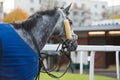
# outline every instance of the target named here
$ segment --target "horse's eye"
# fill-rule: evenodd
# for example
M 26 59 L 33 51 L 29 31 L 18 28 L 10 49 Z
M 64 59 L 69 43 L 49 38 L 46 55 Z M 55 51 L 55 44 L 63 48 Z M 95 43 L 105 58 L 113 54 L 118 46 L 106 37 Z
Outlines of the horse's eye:
M 71 13 L 69 12 L 65 13 L 68 15 Z
M 70 25 L 72 25 L 72 20 L 68 21 L 70 22 Z

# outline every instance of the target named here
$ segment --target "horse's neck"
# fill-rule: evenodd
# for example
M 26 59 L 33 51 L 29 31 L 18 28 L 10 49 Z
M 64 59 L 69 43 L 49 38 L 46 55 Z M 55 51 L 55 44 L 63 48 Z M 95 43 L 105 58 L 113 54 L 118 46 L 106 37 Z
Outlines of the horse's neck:
M 43 16 L 42 19 L 38 20 L 37 21 L 35 25 L 36 26 L 31 26 L 33 27 L 30 31 L 33 35 L 36 41 L 39 48 L 39 50 L 41 50 L 47 42 L 52 33 L 53 33 L 55 25 L 57 21 L 56 19 L 48 18 L 45 16 Z M 30 47 L 36 51 L 36 48 L 34 44 L 30 34 L 25 30 L 22 28 L 18 29 L 15 29 L 17 32 L 21 37 Z M 54 22 L 49 22 L 52 21 Z M 21 25 L 20 23 L 19 25 Z
M 55 25 L 57 20 L 53 19 L 54 18 L 49 18 L 45 16 L 43 16 L 42 19 L 38 20 L 37 24 L 36 25 L 32 30 L 31 33 L 32 31 L 33 35 L 35 38 L 40 50 L 42 49 L 47 42 L 50 37 L 52 34 L 54 30 Z M 52 21 L 53 21 L 53 22 L 52 23 Z
M 30 47 L 35 51 L 36 51 L 35 47 L 31 38 L 31 37 L 28 32 L 25 32 L 27 31 L 22 28 L 17 29 L 14 27 L 13 27 L 18 34 Z M 17 26 L 22 27 L 22 25 L 20 24 L 15 24 L 17 23 L 11 25 L 15 26 L 19 27 Z

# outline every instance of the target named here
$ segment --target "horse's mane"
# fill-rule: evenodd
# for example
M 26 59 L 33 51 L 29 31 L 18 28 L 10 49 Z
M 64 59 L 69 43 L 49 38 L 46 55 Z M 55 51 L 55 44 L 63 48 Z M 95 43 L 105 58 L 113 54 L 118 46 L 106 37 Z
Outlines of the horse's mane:
M 37 21 L 37 19 L 42 17 L 44 15 L 53 16 L 55 13 L 57 9 L 58 8 L 53 8 L 55 9 L 43 11 L 39 11 L 35 13 L 29 17 L 28 18 L 28 19 L 22 22 L 22 25 L 17 25 L 20 23 L 12 23 L 10 24 L 14 25 L 15 28 L 19 28 L 22 27 L 27 30 L 30 30 L 34 25 Z
M 55 13 L 57 9 L 58 8 L 53 8 L 55 9 L 43 11 L 39 11 L 30 16 L 29 18 L 34 18 L 32 17 L 36 18 L 41 17 L 43 15 L 53 16 Z

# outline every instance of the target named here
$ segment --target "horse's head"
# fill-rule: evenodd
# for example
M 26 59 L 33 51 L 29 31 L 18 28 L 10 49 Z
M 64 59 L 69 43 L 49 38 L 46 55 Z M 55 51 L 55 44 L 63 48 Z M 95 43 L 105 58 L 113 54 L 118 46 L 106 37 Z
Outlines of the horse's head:
M 70 25 L 72 24 L 72 20 L 68 17 L 70 6 L 71 8 L 71 5 L 69 6 L 68 7 L 64 9 L 60 9 L 60 8 L 56 10 L 56 14 L 55 17 L 58 17 L 58 20 L 55 26 L 55 29 L 53 33 L 54 36 L 57 36 L 57 40 L 58 39 L 63 42 L 64 42 L 66 47 L 67 47 L 68 50 L 72 51 L 76 50 L 77 46 L 77 36 L 73 31 Z
M 67 46 L 67 50 L 72 51 L 76 50 L 77 46 L 77 37 L 75 33 L 73 31 L 70 25 L 71 25 L 72 22 L 68 16 L 69 10 L 71 6 L 71 5 L 67 7 L 63 9 L 64 8 L 58 8 L 54 10 L 50 10 L 37 12 L 29 17 L 28 19 L 19 24 L 20 23 L 16 24 L 13 24 L 17 29 L 22 27 L 22 28 L 26 29 L 24 30 L 33 34 L 33 37 L 35 37 L 36 43 L 38 44 L 40 51 L 46 43 L 50 37 L 51 36 L 53 36 L 57 38 L 60 42 L 64 42 L 65 46 L 66 48 Z M 30 45 L 33 45 L 27 40 L 31 40 L 29 39 L 27 39 L 26 42 L 29 42 Z

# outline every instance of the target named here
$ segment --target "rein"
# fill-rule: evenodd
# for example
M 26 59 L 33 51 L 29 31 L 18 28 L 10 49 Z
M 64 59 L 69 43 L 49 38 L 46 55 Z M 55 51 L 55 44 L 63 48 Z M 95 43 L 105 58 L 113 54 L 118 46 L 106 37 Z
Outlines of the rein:
M 38 79 L 39 80 L 40 72 L 40 68 L 43 67 L 43 68 L 45 72 L 42 73 L 47 73 L 50 77 L 55 78 L 59 78 L 63 77 L 68 70 L 70 66 L 72 61 L 71 60 L 70 55 L 70 51 L 65 51 L 65 50 L 68 46 L 67 42 L 69 41 L 67 40 L 62 43 L 62 48 L 60 50 L 60 55 L 62 53 L 66 54 L 65 55 L 69 60 L 70 61 L 69 64 L 63 74 L 59 76 L 57 76 L 53 74 L 52 74 L 48 71 L 47 70 L 44 65 L 43 63 L 43 59 L 40 52 L 38 45 L 32 33 L 30 32 L 28 32 L 32 39 L 38 54 L 39 60 L 39 71 L 35 79 L 36 80 Z M 56 51 L 58 51 L 59 45 L 58 46 L 58 47 Z M 42 65 L 43 66 L 41 66 L 41 65 Z
M 69 40 L 68 39 L 62 43 L 59 44 L 56 51 L 58 51 L 58 49 L 60 46 L 61 44 L 62 46 L 62 48 L 60 50 L 60 54 L 64 53 L 67 58 L 69 59 L 69 63 L 66 69 L 63 74 L 59 75 L 61 76 L 57 76 L 53 74 L 52 74 L 48 71 L 47 70 L 44 65 L 43 62 L 43 57 L 42 57 L 37 43 L 35 38 L 32 33 L 28 30 L 25 29 L 31 37 L 32 40 L 36 50 L 37 50 L 37 54 L 39 59 L 39 66 L 38 64 L 39 68 L 38 71 L 39 69 L 39 71 L 35 79 L 35 80 L 39 80 L 40 73 L 41 69 L 40 71 L 41 67 L 43 67 L 44 71 L 43 73 L 47 73 L 50 77 L 55 78 L 59 78 L 63 77 L 68 70 L 70 66 L 72 61 L 71 60 L 70 55 L 70 51 L 66 51 L 66 48 L 70 47 L 69 46 L 68 42 L 69 44 Z M 19 27 L 19 28 L 23 28 L 24 27 Z M 15 26 L 15 28 L 16 28 L 16 27 Z M 17 29 L 18 29 L 18 28 L 17 28 Z
M 21 28 L 25 29 L 28 33 L 30 35 L 36 50 L 37 50 L 37 54 L 39 59 L 39 66 L 38 64 L 39 68 L 38 71 L 39 69 L 39 71 L 35 79 L 35 80 L 39 80 L 40 72 L 42 70 L 40 70 L 42 66 L 44 70 L 44 73 L 46 73 L 51 77 L 55 78 L 59 78 L 63 77 L 68 70 L 70 66 L 72 61 L 71 62 L 70 54 L 71 50 L 69 50 L 70 45 L 71 47 L 70 42 L 72 38 L 71 31 L 70 33 L 71 29 L 70 31 L 70 25 L 68 20 L 64 20 L 64 24 L 66 33 L 66 40 L 62 43 L 59 44 L 63 46 L 62 47 L 60 50 L 60 53 L 64 53 L 67 58 L 69 59 L 69 63 L 66 69 L 63 74 L 59 76 L 55 76 L 55 75 L 50 73 L 45 67 L 43 63 L 43 58 L 40 52 L 39 47 L 35 38 L 31 32 L 29 31 L 31 30 L 26 30 L 27 29 L 23 27 L 19 27 L 20 28 Z M 57 49 L 56 51 L 58 51 L 59 45 Z M 17 27 L 14 28 L 18 29 L 19 28 Z

